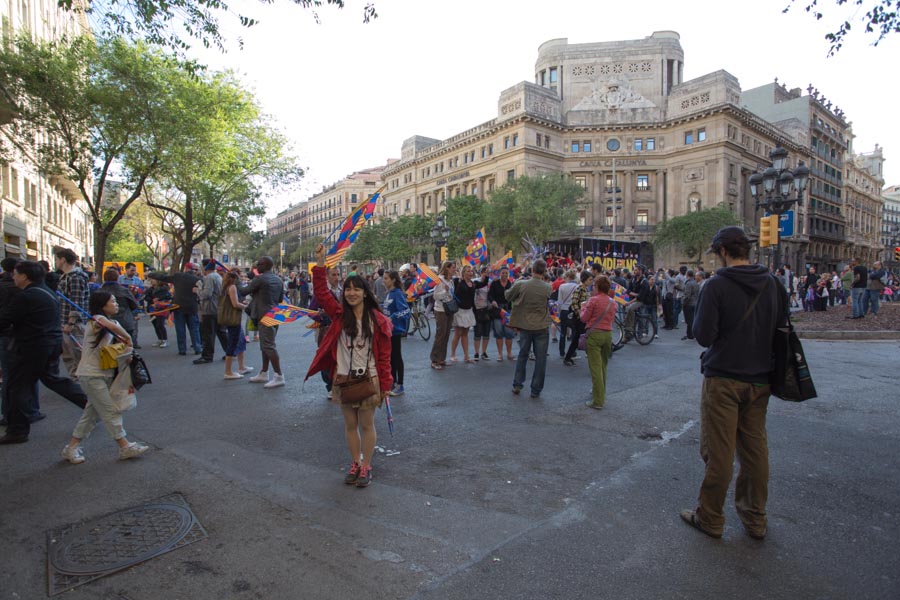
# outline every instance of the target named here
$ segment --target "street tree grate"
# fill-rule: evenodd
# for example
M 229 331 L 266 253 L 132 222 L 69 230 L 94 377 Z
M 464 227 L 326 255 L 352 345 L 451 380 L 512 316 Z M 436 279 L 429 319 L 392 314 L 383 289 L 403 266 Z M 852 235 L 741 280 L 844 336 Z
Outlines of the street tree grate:
M 48 594 L 52 596 L 132 566 L 207 537 L 207 533 L 180 494 L 172 494 L 139 506 L 119 511 L 85 522 L 47 531 L 48 577 Z

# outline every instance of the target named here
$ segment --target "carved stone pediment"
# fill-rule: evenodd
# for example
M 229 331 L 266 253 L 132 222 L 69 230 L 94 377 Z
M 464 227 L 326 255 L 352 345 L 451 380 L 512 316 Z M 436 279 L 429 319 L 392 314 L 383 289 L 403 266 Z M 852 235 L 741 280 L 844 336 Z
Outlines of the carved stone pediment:
M 591 93 L 584 97 L 579 103 L 574 106 L 573 110 L 610 110 L 640 108 L 656 108 L 654 104 L 632 88 L 625 79 L 612 78 L 604 81 L 598 81 L 593 87 Z

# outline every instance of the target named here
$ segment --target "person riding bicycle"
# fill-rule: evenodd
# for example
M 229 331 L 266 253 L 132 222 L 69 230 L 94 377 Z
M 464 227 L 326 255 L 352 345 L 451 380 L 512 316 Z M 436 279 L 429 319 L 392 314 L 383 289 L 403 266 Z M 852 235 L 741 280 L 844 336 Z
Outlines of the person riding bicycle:
M 634 337 L 635 325 L 635 313 L 644 306 L 644 301 L 649 301 L 649 285 L 645 277 L 641 265 L 634 268 L 631 288 L 629 291 L 631 299 L 626 305 L 625 313 L 625 319 L 626 339 L 630 339 Z

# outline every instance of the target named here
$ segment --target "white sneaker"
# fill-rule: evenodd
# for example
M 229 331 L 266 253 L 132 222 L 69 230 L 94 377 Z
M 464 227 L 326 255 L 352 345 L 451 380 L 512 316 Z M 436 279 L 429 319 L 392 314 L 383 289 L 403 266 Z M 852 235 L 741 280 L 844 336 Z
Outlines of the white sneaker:
M 269 381 L 268 372 L 266 371 L 260 371 L 257 375 L 249 379 L 250 382 L 255 383 L 266 383 Z
M 162 343 L 162 341 L 158 340 L 152 344 L 152 347 L 159 347 Z
M 230 374 L 225 374 L 224 377 L 225 380 L 229 380 L 242 379 L 243 377 L 244 376 L 239 373 L 234 373 Z
M 138 457 L 149 451 L 150 447 L 141 443 L 133 442 L 124 447 L 120 447 L 118 456 L 120 460 L 126 460 L 132 458 Z
M 242 374 L 246 374 L 252 372 L 254 369 L 254 367 L 246 366 L 244 368 L 237 370 L 237 373 Z
M 264 385 L 264 388 L 270 389 L 271 388 L 281 387 L 285 385 L 285 380 L 283 374 L 275 374 L 269 382 Z
M 158 347 L 163 348 L 169 347 L 168 346 L 168 342 L 167 341 L 164 341 L 160 342 Z
M 83 454 L 83 450 L 81 446 L 77 446 L 73 448 L 67 445 L 63 448 L 61 455 L 65 459 L 72 464 L 81 464 L 86 460 Z

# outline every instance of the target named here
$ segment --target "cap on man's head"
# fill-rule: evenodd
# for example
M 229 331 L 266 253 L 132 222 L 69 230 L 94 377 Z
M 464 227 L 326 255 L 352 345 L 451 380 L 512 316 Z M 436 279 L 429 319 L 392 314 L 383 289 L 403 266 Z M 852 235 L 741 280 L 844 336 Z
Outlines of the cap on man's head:
M 706 253 L 717 253 L 722 247 L 737 244 L 751 244 L 750 240 L 746 235 L 742 228 L 735 226 L 729 226 L 720 229 L 715 235 Z
M 207 260 L 203 263 L 204 267 L 204 271 L 211 271 L 215 270 L 216 265 L 214 260 Z
M 195 270 L 197 266 L 192 263 L 189 262 L 184 264 L 184 271 Z

